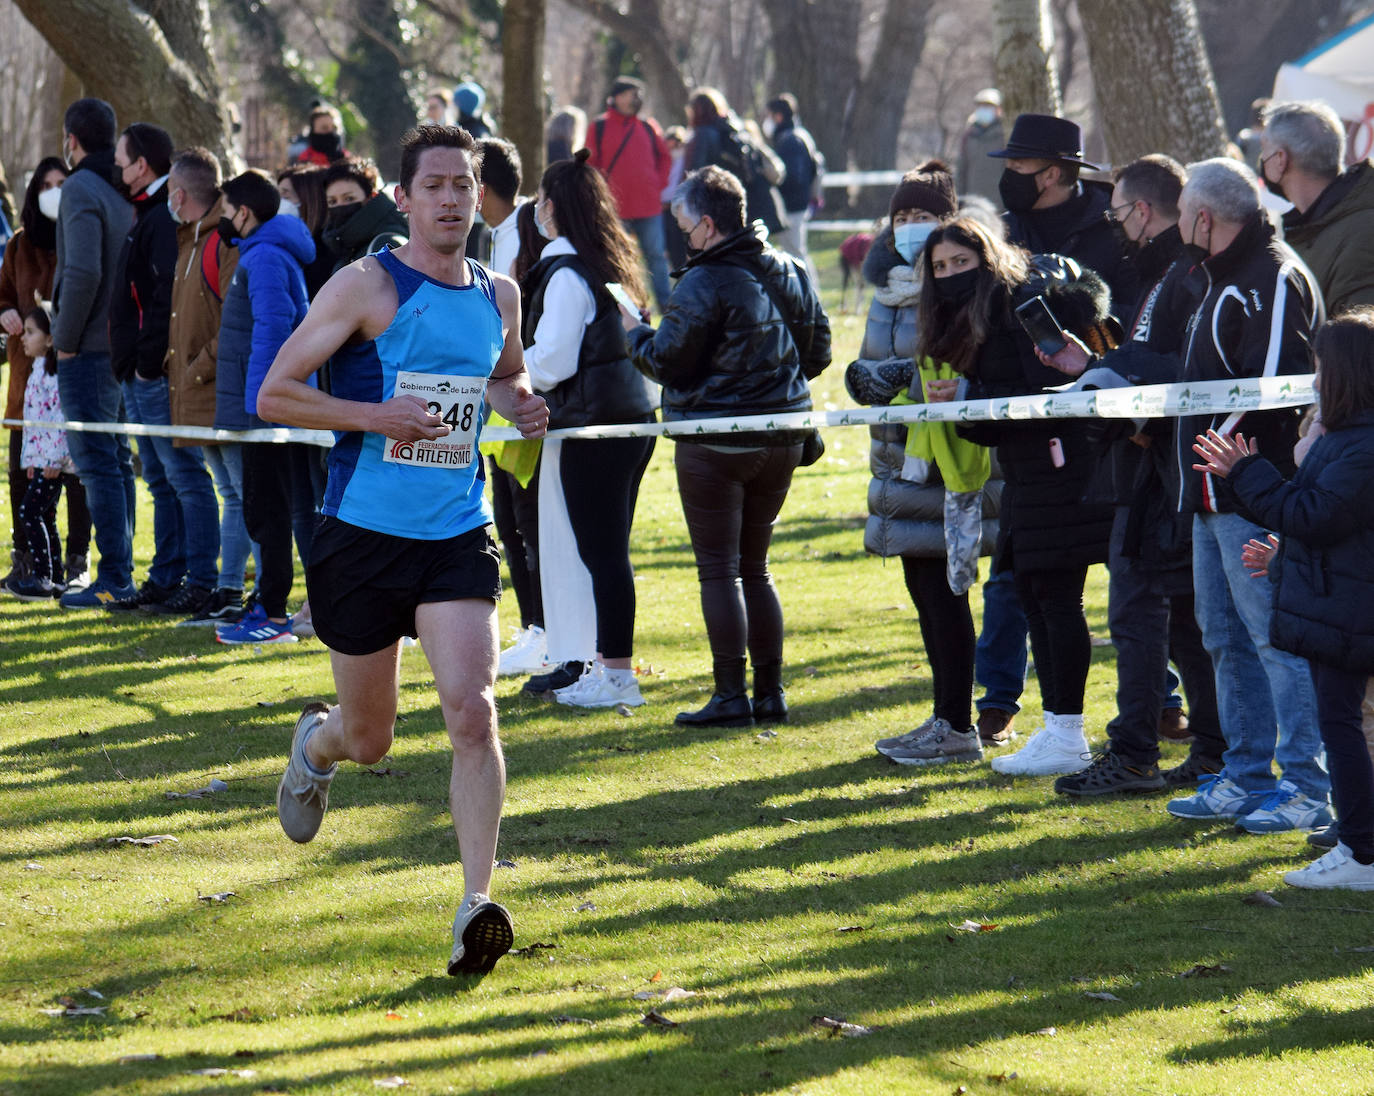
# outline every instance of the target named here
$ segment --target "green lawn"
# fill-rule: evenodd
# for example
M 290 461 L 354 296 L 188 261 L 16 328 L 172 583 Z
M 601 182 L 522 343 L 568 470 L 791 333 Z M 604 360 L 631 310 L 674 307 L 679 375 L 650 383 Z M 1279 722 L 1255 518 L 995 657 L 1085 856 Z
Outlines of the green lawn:
M 866 557 L 860 547 L 868 464 L 866 431 L 834 429 L 823 462 L 799 474 L 775 538 L 774 565 L 788 618 L 787 687 L 795 718 L 770 738 L 752 730 L 678 731 L 671 716 L 710 695 L 709 668 L 692 564 L 665 443 L 644 480 L 634 542 L 639 594 L 638 653 L 648 705 L 630 714 L 575 712 L 517 695 L 518 679 L 497 686 L 510 782 L 495 894 L 514 911 L 518 950 L 480 984 L 446 978 L 449 924 L 462 889 L 446 804 L 449 753 L 422 651 L 405 653 L 397 747 L 374 771 L 342 771 L 320 837 L 300 848 L 281 835 L 272 804 L 293 721 L 304 700 L 333 695 L 326 656 L 316 641 L 262 651 L 217 647 L 205 632 L 0 601 L 0 1094 L 372 1093 L 394 1076 L 415 1093 L 1027 1093 L 1366 1093 L 1374 1082 L 1374 896 L 1292 891 L 1280 875 L 1308 855 L 1301 835 L 1254 837 L 1169 818 L 1159 797 L 1076 803 L 1054 797 L 1049 781 L 995 777 L 984 763 L 925 770 L 896 768 L 872 752 L 873 739 L 911 727 L 929 712 L 929 675 L 899 566 Z M 1113 713 L 1113 651 L 1099 646 L 1088 689 L 1091 738 Z M 842 368 L 857 346 L 860 318 L 836 317 L 837 365 L 818 387 L 818 402 L 843 403 Z M 1090 577 L 1089 624 L 1105 638 L 1105 576 Z M 208 799 L 167 799 L 215 778 L 229 789 Z M 154 848 L 107 844 L 110 837 L 176 836 Z M 1039 698 L 1032 679 L 1018 728 L 1034 728 Z M 141 513 L 140 572 L 151 548 L 148 511 Z M 67 1000 L 103 1015 L 47 1016 Z M 849 1036 L 814 1022 L 823 1017 L 869 1029 Z M 829 284 L 834 251 L 817 256 Z M 1246 902 L 1271 890 L 1281 906 Z M 643 1023 L 651 1009 L 678 1026 Z

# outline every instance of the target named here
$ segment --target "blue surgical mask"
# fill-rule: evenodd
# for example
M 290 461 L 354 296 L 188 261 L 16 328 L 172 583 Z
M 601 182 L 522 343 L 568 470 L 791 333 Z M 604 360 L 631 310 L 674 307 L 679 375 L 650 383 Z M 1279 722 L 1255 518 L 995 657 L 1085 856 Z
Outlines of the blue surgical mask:
M 911 222 L 895 227 L 894 232 L 894 245 L 896 250 L 908 264 L 913 264 L 936 226 L 934 222 Z

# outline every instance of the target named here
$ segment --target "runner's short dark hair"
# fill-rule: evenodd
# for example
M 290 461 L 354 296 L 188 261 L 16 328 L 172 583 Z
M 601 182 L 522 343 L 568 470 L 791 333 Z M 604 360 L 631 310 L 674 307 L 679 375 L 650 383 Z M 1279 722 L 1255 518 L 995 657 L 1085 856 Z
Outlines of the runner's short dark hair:
M 454 148 L 467 152 L 476 180 L 481 183 L 482 150 L 469 132 L 460 126 L 428 125 L 413 128 L 404 135 L 401 142 L 402 152 L 399 183 L 403 189 L 408 189 L 418 169 L 420 159 L 424 151 L 433 148 Z

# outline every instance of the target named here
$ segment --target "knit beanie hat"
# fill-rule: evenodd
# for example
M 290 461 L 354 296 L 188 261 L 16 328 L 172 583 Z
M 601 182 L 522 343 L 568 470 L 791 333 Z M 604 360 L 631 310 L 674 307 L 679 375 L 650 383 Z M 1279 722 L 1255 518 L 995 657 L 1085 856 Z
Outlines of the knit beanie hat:
M 953 176 L 948 165 L 938 160 L 932 160 L 905 174 L 893 194 L 890 204 L 889 216 L 905 209 L 915 209 L 924 210 L 941 217 L 953 214 L 958 206 Z

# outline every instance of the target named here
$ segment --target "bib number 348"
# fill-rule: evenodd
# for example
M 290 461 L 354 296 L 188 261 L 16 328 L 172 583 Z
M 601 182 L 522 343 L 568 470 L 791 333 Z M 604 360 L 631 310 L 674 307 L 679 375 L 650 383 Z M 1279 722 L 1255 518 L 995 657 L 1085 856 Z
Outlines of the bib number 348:
M 398 373 L 394 395 L 412 395 L 425 400 L 430 413 L 439 416 L 450 432 L 442 438 L 409 442 L 386 439 L 385 462 L 437 468 L 468 468 L 474 460 L 477 434 L 481 424 L 485 397 L 486 379 L 404 371 Z

